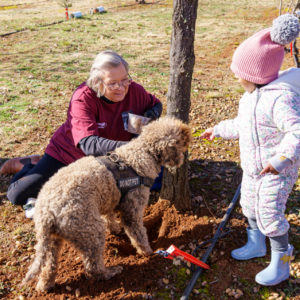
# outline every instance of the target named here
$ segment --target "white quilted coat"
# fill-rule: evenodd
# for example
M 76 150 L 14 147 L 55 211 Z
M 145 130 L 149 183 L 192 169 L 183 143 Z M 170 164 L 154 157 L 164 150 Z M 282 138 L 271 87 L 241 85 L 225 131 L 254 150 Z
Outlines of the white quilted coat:
M 241 204 L 246 217 L 256 219 L 260 229 L 266 236 L 280 236 L 287 232 L 289 225 L 284 216 L 285 206 L 288 196 L 298 176 L 298 170 L 300 163 L 300 69 L 292 68 L 281 73 L 278 79 L 251 93 L 245 92 L 240 101 L 238 115 L 235 119 L 223 121 L 214 127 L 215 136 L 227 139 L 239 139 L 241 159 L 241 164 L 243 171 L 243 176 L 241 198 Z M 289 162 L 277 176 L 270 173 L 260 176 L 259 174 L 268 162 L 279 162 L 284 159 Z

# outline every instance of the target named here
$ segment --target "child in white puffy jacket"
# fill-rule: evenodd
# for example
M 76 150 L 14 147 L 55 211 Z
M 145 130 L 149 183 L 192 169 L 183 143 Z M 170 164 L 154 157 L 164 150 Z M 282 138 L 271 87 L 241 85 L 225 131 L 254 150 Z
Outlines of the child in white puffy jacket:
M 294 68 L 289 69 L 279 74 L 284 56 L 284 46 L 294 40 L 299 34 L 299 19 L 287 13 L 275 19 L 272 27 L 260 31 L 243 42 L 236 50 L 233 56 L 231 68 L 246 91 L 240 100 L 238 114 L 235 119 L 227 120 L 221 122 L 212 128 L 207 129 L 200 137 L 211 140 L 218 136 L 227 139 L 239 139 L 243 175 L 240 201 L 244 215 L 247 217 L 249 225 L 247 232 L 248 239 L 246 245 L 231 252 L 232 257 L 238 260 L 245 260 L 266 255 L 266 249 L 265 236 L 269 237 L 271 246 L 271 262 L 269 266 L 256 275 L 255 281 L 263 285 L 275 285 L 289 278 L 290 261 L 293 251 L 293 246 L 288 243 L 288 235 L 289 225 L 285 217 L 286 201 L 298 177 L 298 169 L 300 165 L 300 69 Z

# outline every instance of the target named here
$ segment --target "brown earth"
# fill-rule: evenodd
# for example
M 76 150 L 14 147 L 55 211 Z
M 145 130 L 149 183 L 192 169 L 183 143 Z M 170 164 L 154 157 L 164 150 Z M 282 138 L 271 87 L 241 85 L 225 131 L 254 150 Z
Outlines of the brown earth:
M 122 273 L 107 281 L 99 281 L 87 280 L 84 275 L 83 265 L 79 253 L 70 244 L 65 243 L 59 257 L 59 265 L 55 288 L 50 293 L 35 293 L 33 286 L 22 289 L 18 286 L 26 272 L 34 252 L 33 247 L 35 240 L 33 233 L 33 222 L 25 218 L 22 208 L 14 208 L 14 213 L 6 217 L 5 226 L 11 227 L 12 234 L 5 248 L 5 253 L 1 250 L 0 259 L 1 268 L 0 275 L 0 281 L 3 285 L 2 297 L 6 299 L 15 299 L 17 294 L 26 297 L 21 299 L 152 299 L 178 299 L 187 285 L 190 278 L 189 272 L 194 271 L 183 263 L 179 266 L 172 265 L 172 261 L 156 254 L 146 257 L 138 255 L 124 234 L 107 236 L 105 252 L 105 262 L 107 266 L 121 265 L 124 269 Z M 240 179 L 240 171 L 234 163 L 224 162 L 210 162 L 198 160 L 191 163 L 190 176 L 195 172 L 195 167 L 202 170 L 198 175 L 201 179 L 200 190 L 191 186 L 192 194 L 202 195 L 193 198 L 194 204 L 193 211 L 182 213 L 178 212 L 168 201 L 161 199 L 157 201 L 157 194 L 153 193 L 151 199 L 152 203 L 146 210 L 144 220 L 153 250 L 165 249 L 173 244 L 185 251 L 193 254 L 199 258 L 203 256 L 206 248 L 194 251 L 197 244 L 212 238 L 226 210 Z M 191 299 L 227 299 L 225 291 L 229 287 L 242 290 L 244 294 L 240 299 L 258 299 L 259 286 L 254 283 L 255 274 L 267 264 L 261 258 L 248 262 L 237 262 L 230 258 L 230 251 L 245 242 L 245 221 L 238 208 L 233 214 L 227 228 L 233 230 L 225 237 L 219 240 L 207 263 L 211 266 L 210 270 L 205 271 L 198 281 L 195 287 L 200 292 L 194 291 L 191 295 Z M 225 179 L 226 184 L 218 184 L 223 191 L 220 199 L 220 190 L 214 191 L 213 186 L 215 182 L 220 182 L 220 178 Z M 2 176 L 0 181 L 5 184 L 1 187 L 2 200 L 8 177 Z M 21 223 L 24 228 L 22 232 L 16 232 L 15 227 L 17 223 Z M 4 210 L 11 205 L 4 199 L 2 206 Z M 289 283 L 284 283 L 276 288 L 281 288 Z
M 74 298 L 75 290 L 80 289 L 80 299 L 142 299 L 146 297 L 156 299 L 156 291 L 167 287 L 162 280 L 168 278 L 171 285 L 174 275 L 169 274 L 172 269 L 172 261 L 157 255 L 153 255 L 149 257 L 138 256 L 125 234 L 117 236 L 108 235 L 106 242 L 105 261 L 107 266 L 120 265 L 124 268 L 121 274 L 108 281 L 98 281 L 87 280 L 84 275 L 80 254 L 67 243 L 63 247 L 60 256 L 56 288 L 49 294 L 37 294 L 32 289 L 25 293 L 27 299 L 70 299 Z M 206 216 L 210 214 L 207 209 L 201 209 L 201 213 L 180 213 L 166 201 L 161 200 L 148 207 L 144 220 L 153 250 L 165 249 L 172 244 L 179 246 L 184 250 L 191 251 L 189 246 L 194 247 L 195 243 L 211 237 L 216 227 L 211 223 L 211 219 Z M 10 299 L 15 298 L 14 294 L 8 292 L 12 277 L 17 276 L 19 280 L 25 275 L 29 260 L 20 259 L 24 252 L 31 255 L 33 253 L 32 246 L 35 239 L 24 241 L 21 237 L 21 246 L 13 259 L 2 257 L 1 264 L 6 267 L 8 260 L 15 268 L 9 273 L 0 271 L 0 279 L 8 288 L 5 298 Z M 223 241 L 222 247 L 218 246 L 213 255 L 213 259 L 209 261 L 210 265 L 215 264 L 214 268 L 219 269 L 226 273 L 238 274 L 233 271 L 233 261 L 227 259 L 230 250 Z M 24 219 L 22 210 L 18 209 L 16 216 L 11 217 L 5 222 L 8 226 L 13 223 L 21 221 L 31 226 L 31 220 Z M 228 280 L 214 282 L 214 292 L 216 296 L 224 293 L 224 284 L 228 285 Z M 208 270 L 207 281 L 216 281 L 214 271 Z M 7 250 L 13 253 L 15 245 L 11 244 Z M 222 250 L 222 255 L 220 259 L 215 255 Z M 221 215 L 216 217 L 216 222 L 220 221 Z M 236 221 L 234 226 L 240 226 L 240 222 Z M 175 293 L 181 290 L 175 287 Z

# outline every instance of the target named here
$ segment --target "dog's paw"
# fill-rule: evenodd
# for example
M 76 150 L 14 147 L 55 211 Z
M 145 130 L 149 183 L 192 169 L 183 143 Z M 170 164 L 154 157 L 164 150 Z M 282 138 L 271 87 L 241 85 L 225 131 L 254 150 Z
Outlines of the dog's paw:
M 48 283 L 41 280 L 39 280 L 35 288 L 36 291 L 39 292 L 46 292 L 50 290 L 54 287 L 55 283 Z
M 103 272 L 101 277 L 105 279 L 106 280 L 107 280 L 122 272 L 123 268 L 124 267 L 118 266 L 112 266 L 114 267 L 105 268 L 107 269 Z

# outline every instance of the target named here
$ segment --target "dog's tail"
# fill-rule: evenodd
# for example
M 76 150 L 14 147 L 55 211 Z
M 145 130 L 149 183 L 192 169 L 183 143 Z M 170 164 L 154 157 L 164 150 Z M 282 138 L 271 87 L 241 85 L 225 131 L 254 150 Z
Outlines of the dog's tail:
M 49 218 L 45 218 L 40 222 L 35 222 L 36 234 L 37 243 L 35 246 L 36 253 L 33 261 L 22 283 L 23 286 L 26 283 L 31 281 L 41 273 L 42 269 L 51 258 L 53 255 L 54 248 L 53 247 L 57 239 L 51 232 L 51 228 L 53 225 L 53 219 L 50 215 Z
M 22 280 L 22 284 L 24 284 L 32 280 L 37 276 L 40 274 L 42 268 L 46 263 L 48 249 L 47 249 L 50 242 L 49 237 L 43 237 L 43 238 L 39 240 L 35 247 L 36 251 L 36 254 L 34 260 L 29 269 L 23 281 Z

